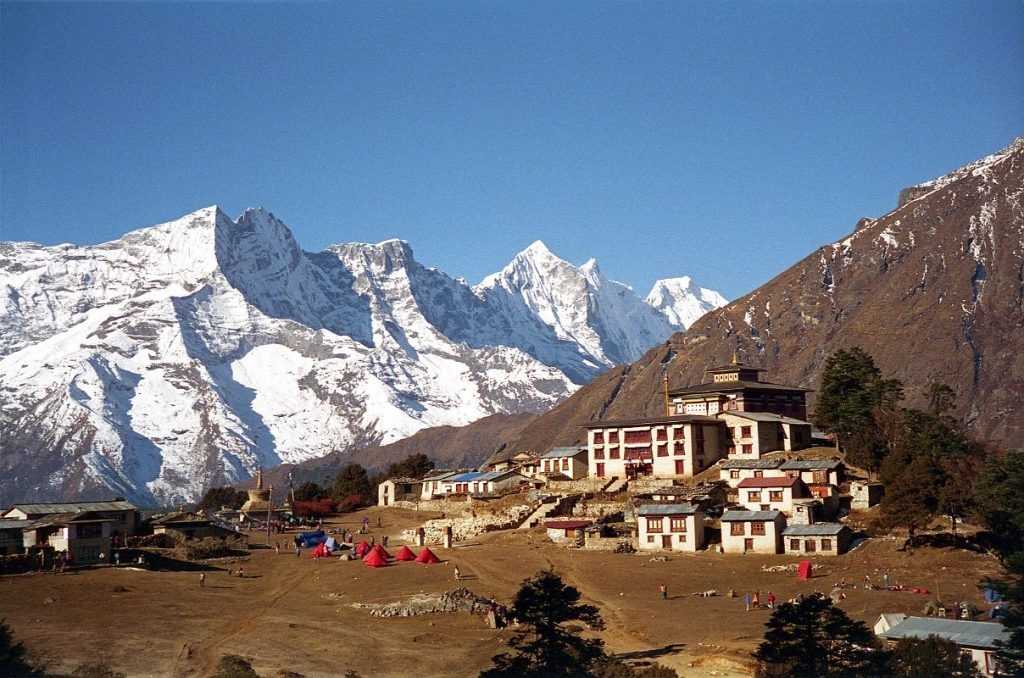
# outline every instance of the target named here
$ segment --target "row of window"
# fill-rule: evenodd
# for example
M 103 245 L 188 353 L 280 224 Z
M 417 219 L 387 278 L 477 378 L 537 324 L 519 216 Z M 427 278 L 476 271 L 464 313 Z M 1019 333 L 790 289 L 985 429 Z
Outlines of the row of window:
M 652 456 L 651 447 L 644 447 L 630 448 L 626 450 L 627 458 L 648 458 Z M 607 450 L 607 459 L 621 459 L 621 453 L 619 448 L 611 448 Z M 599 448 L 595 448 L 593 454 L 594 459 L 598 460 L 602 460 L 606 458 L 606 450 Z M 657 457 L 666 457 L 670 456 L 666 445 L 658 445 Z M 672 456 L 685 456 L 685 449 L 681 447 L 675 447 L 672 452 Z
M 743 454 L 753 454 L 753 444 L 744 444 L 740 447 Z M 734 454 L 736 451 L 736 445 L 730 445 L 727 449 L 728 454 Z
M 686 519 L 681 517 L 671 517 L 669 523 L 669 531 L 675 533 L 686 532 Z M 661 533 L 663 530 L 664 519 L 660 517 L 656 518 L 647 517 L 647 529 L 648 533 Z
M 569 470 L 570 465 L 569 458 L 561 459 L 561 467 L 559 470 L 559 460 L 553 459 L 543 460 L 543 472 L 556 472 L 560 470 Z
M 677 543 L 686 543 L 687 539 L 687 534 L 679 534 L 675 535 Z M 658 538 L 655 536 L 648 535 L 647 539 L 647 543 L 652 544 L 656 543 Z
M 818 544 L 816 540 L 812 539 L 804 540 L 803 552 L 816 552 Z M 820 551 L 832 551 L 832 540 L 828 538 L 822 538 L 820 541 Z M 801 539 L 792 538 L 790 541 L 790 551 L 801 551 Z
M 784 501 L 784 495 L 783 490 L 770 490 L 768 493 L 768 502 L 780 502 Z M 747 503 L 760 503 L 762 500 L 763 491 L 747 491 Z
M 746 527 L 747 523 L 743 522 L 730 522 L 730 534 L 733 536 L 744 536 L 746 533 Z M 750 533 L 753 536 L 762 536 L 766 534 L 765 522 L 761 521 L 750 521 L 751 530 Z

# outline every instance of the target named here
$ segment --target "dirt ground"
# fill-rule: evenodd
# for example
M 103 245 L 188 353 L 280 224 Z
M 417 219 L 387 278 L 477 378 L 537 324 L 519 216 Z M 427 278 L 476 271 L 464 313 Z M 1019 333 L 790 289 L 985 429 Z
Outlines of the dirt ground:
M 510 631 L 488 629 L 479 618 L 461 614 L 380 619 L 351 604 L 392 601 L 419 592 L 439 592 L 455 588 L 453 565 L 459 565 L 466 588 L 508 602 L 524 578 L 551 566 L 600 608 L 608 627 L 601 635 L 610 651 L 639 662 L 653 661 L 673 667 L 683 676 L 749 676 L 749 653 L 761 638 L 768 610 L 744 611 L 742 593 L 773 591 L 780 600 L 815 591 L 828 592 L 839 579 L 858 584 L 840 604 L 851 616 L 872 623 L 882 611 L 920 614 L 926 602 L 938 596 L 946 604 L 967 599 L 984 608 L 977 581 L 999 571 L 993 558 L 960 550 L 932 548 L 900 553 L 898 540 L 873 539 L 846 556 L 815 559 L 816 577 L 803 583 L 788 573 L 763 572 L 761 567 L 796 562 L 785 556 L 742 556 L 707 553 L 670 555 L 667 562 L 652 561 L 652 555 L 573 551 L 550 543 L 542 530 L 491 533 L 450 550 L 433 549 L 446 562 L 431 567 L 408 562 L 374 570 L 358 562 L 320 561 L 270 549 L 254 550 L 248 559 L 234 563 L 218 562 L 201 589 L 197 572 L 163 572 L 104 568 L 72 574 L 41 574 L 0 577 L 0 615 L 32 652 L 57 668 L 69 669 L 82 662 L 102 660 L 132 676 L 207 676 L 224 653 L 249 656 L 258 672 L 269 677 L 284 669 L 310 676 L 334 676 L 353 670 L 364 676 L 475 676 L 504 645 Z M 395 552 L 400 530 L 420 524 L 427 516 L 406 511 L 373 509 L 327 523 L 355 528 L 367 514 L 373 526 L 380 512 L 385 524 L 371 533 L 390 536 L 389 551 Z M 932 594 L 864 590 L 865 574 L 879 584 L 885 570 L 893 583 L 928 588 Z M 247 578 L 228 577 L 226 568 L 244 566 Z M 716 588 L 722 596 L 702 599 L 691 594 Z M 659 600 L 658 584 L 668 586 L 669 600 Z M 723 595 L 732 587 L 740 597 L 732 599 Z

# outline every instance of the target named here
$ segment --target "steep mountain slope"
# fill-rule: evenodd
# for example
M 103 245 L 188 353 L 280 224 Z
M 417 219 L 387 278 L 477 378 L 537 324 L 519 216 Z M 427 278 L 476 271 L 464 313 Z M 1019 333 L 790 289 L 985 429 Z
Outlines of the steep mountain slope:
M 529 425 L 515 445 L 535 449 L 582 439 L 581 423 L 598 418 L 661 413 L 663 406 L 660 390 L 663 365 L 673 386 L 701 382 L 705 368 L 728 360 L 735 350 L 743 360 L 767 367 L 771 380 L 816 387 L 826 355 L 839 348 L 860 345 L 870 352 L 884 372 L 904 380 L 910 404 L 922 405 L 926 386 L 934 380 L 951 384 L 960 396 L 957 413 L 979 437 L 1010 447 L 1019 447 L 1024 428 L 1024 260 L 1024 140 L 1018 139 L 1008 148 L 937 179 L 902 191 L 898 208 L 878 219 L 862 219 L 853 234 L 836 243 L 824 246 L 755 291 L 709 314 L 632 364 L 611 370 Z
M 338 244 L 321 253 L 304 253 L 285 224 L 263 210 L 248 210 L 235 221 L 213 206 L 168 223 L 135 231 L 116 241 L 88 247 L 1 243 L 0 253 L 0 504 L 24 497 L 40 498 L 120 494 L 148 503 L 194 499 L 208 485 L 245 479 L 258 467 L 322 457 L 328 453 L 384 445 L 428 427 L 462 425 L 495 413 L 537 412 L 549 408 L 620 357 L 616 354 L 594 355 L 590 344 L 562 332 L 539 313 L 505 312 L 505 304 L 415 260 L 410 246 L 402 241 Z M 587 342 L 623 344 L 636 353 L 671 333 L 667 320 L 636 300 L 596 300 Z M 638 304 L 646 309 L 658 334 L 628 333 L 628 323 L 613 316 Z M 538 289 L 544 280 L 520 279 L 521 285 Z

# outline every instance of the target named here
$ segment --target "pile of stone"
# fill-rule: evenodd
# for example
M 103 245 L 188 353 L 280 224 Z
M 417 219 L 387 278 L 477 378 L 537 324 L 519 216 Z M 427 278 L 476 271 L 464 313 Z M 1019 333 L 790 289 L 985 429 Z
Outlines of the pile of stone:
M 504 608 L 492 599 L 477 595 L 463 587 L 439 594 L 417 594 L 404 600 L 381 604 L 353 604 L 353 607 L 369 609 L 371 616 L 386 618 L 391 617 L 404 617 L 461 612 L 480 615 L 485 615 L 493 611 L 504 614 Z
M 497 511 L 462 517 L 428 520 L 423 525 L 426 544 L 443 544 L 445 527 L 451 527 L 453 541 L 458 542 L 469 540 L 485 532 L 516 528 L 534 510 L 529 504 L 519 504 Z M 416 529 L 402 531 L 402 536 L 406 541 L 415 542 Z

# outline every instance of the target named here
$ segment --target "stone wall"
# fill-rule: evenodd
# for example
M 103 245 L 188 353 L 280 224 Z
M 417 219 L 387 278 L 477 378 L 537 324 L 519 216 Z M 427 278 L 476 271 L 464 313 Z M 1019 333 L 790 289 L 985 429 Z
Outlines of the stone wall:
M 626 504 L 622 502 L 607 501 L 581 500 L 573 508 L 572 517 L 580 517 L 593 518 L 597 519 L 624 513 L 627 508 Z
M 527 504 L 519 504 L 504 508 L 492 513 L 483 513 L 473 516 L 435 519 L 426 521 L 423 525 L 427 545 L 443 544 L 445 528 L 450 526 L 452 530 L 452 538 L 454 542 L 466 541 L 486 532 L 516 528 L 535 510 L 535 506 Z M 409 529 L 402 532 L 403 539 L 414 543 L 416 536 L 416 529 Z
M 609 481 L 604 478 L 584 478 L 582 479 L 567 481 L 548 481 L 544 488 L 547 492 L 560 494 L 567 493 L 595 493 L 600 491 Z
M 623 544 L 629 544 L 633 547 L 633 538 L 626 536 L 604 537 L 590 533 L 585 533 L 584 548 L 590 550 L 613 551 L 617 549 Z

